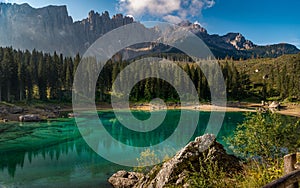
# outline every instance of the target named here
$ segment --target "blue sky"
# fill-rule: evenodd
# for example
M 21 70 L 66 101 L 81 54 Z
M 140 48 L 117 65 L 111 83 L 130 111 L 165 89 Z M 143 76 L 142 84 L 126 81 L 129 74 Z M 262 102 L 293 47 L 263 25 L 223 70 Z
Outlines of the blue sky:
M 282 1 L 284 0 L 89 0 L 87 1 L 79 0 L 1 0 L 2 2 L 21 3 L 27 3 L 34 7 L 42 7 L 48 5 L 67 5 L 69 13 L 75 20 L 80 20 L 86 17 L 89 11 L 93 9 L 98 12 L 109 11 L 111 15 L 118 13 L 128 14 L 133 15 L 138 21 L 160 20 L 171 21 L 175 22 L 184 19 L 188 19 L 193 22 L 197 21 L 208 30 L 209 34 L 225 34 L 229 32 L 240 32 L 248 39 L 257 44 L 269 44 L 285 42 L 294 44 L 300 49 L 300 17 L 299 13 L 300 1 L 296 0 Z

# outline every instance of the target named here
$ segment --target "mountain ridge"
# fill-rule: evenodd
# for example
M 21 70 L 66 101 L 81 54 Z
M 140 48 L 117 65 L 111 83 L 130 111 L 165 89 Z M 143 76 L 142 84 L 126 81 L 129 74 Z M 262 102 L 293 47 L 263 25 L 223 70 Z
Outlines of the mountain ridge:
M 92 44 L 100 37 L 106 33 L 121 26 L 135 22 L 132 17 L 123 16 L 122 14 L 117 14 L 110 17 L 109 13 L 106 11 L 101 14 L 92 10 L 88 13 L 88 17 L 79 21 L 73 21 L 73 19 L 68 13 L 66 5 L 58 6 L 51 5 L 40 8 L 34 8 L 26 3 L 22 4 L 0 3 L 0 25 L 3 25 L 0 29 L 0 46 L 11 46 L 14 48 L 24 50 L 26 49 L 31 50 L 35 49 L 50 53 L 56 51 L 65 55 L 73 56 L 77 53 L 83 54 L 88 48 Z M 184 21 L 178 25 L 184 27 L 195 34 L 203 40 L 211 50 L 216 57 L 221 58 L 228 56 L 236 58 L 249 58 L 253 56 L 266 57 L 276 57 L 285 54 L 292 54 L 299 53 L 300 51 L 296 46 L 289 44 L 275 44 L 263 46 L 254 44 L 252 41 L 248 40 L 240 33 L 228 33 L 222 36 L 215 34 L 209 34 L 206 29 L 198 24 L 193 24 L 188 21 Z M 160 47 L 155 50 L 164 52 L 162 47 Z M 154 49 L 151 47 L 149 52 Z
M 12 46 L 13 48 L 25 50 L 26 49 L 31 50 L 35 49 L 51 53 L 55 51 L 69 56 L 73 56 L 77 53 L 83 54 L 87 48 L 101 36 L 107 32 L 126 24 L 133 23 L 133 19 L 119 14 L 116 15 L 111 18 L 106 10 L 101 15 L 91 10 L 87 18 L 80 21 L 73 21 L 72 17 L 68 15 L 67 6 L 56 6 L 50 5 L 46 7 L 36 9 L 27 4 L 20 4 L 0 3 L 0 25 L 2 26 L 0 29 L 0 46 Z
M 183 27 L 186 27 L 192 32 L 203 40 L 211 50 L 215 56 L 223 58 L 230 56 L 237 59 L 240 58 L 250 58 L 254 56 L 259 57 L 277 57 L 286 54 L 295 54 L 300 52 L 300 50 L 295 46 L 291 44 L 285 43 L 274 44 L 264 45 L 258 45 L 247 39 L 240 33 L 230 32 L 224 35 L 213 34 L 211 35 L 207 32 L 205 28 L 202 27 L 198 24 L 196 24 L 199 29 L 195 31 L 195 24 L 189 23 L 188 25 L 184 23 Z M 181 26 L 183 24 L 178 24 Z

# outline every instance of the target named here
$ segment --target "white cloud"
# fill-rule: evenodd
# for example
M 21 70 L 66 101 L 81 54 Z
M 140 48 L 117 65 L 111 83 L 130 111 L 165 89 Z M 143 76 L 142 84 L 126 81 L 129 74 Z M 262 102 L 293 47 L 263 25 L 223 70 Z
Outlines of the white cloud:
M 147 15 L 153 17 L 159 18 L 163 18 L 164 20 L 169 21 L 173 23 L 180 22 L 179 20 L 183 20 L 190 19 L 196 17 L 201 16 L 202 10 L 214 6 L 215 2 L 214 0 L 118 0 L 119 2 L 118 6 L 118 10 L 135 16 L 136 17 L 141 17 Z
M 21 0 L 1 0 L 1 2 L 10 3 L 14 3 L 21 4 L 25 2 Z
M 133 15 L 127 14 L 129 15 L 125 15 L 125 17 L 128 17 L 133 19 L 134 21 L 135 19 Z
M 119 0 L 119 6 L 120 10 L 124 11 L 129 14 L 133 14 L 135 16 L 139 16 L 143 14 L 147 13 L 151 15 L 164 15 L 179 9 L 180 7 L 180 0 Z
M 183 21 L 180 17 L 171 15 L 167 15 L 163 17 L 164 20 L 171 23 L 176 24 L 177 24 Z
M 200 26 L 201 25 L 200 22 L 196 21 L 194 23 L 195 25 L 199 25 Z

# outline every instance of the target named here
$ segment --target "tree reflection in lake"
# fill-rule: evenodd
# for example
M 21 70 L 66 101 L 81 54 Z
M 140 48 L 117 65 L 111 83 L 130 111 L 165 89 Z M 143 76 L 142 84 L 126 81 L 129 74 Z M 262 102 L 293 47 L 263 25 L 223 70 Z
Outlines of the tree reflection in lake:
M 121 169 L 130 169 L 109 162 L 96 154 L 85 142 L 81 137 L 75 124 L 73 119 L 60 119 L 60 120 L 42 123 L 36 123 L 19 125 L 18 123 L 1 125 L 1 128 L 5 129 L 0 135 L 0 185 L 11 187 L 22 187 L 22 185 L 37 187 L 45 186 L 52 184 L 63 186 L 88 186 L 109 187 L 106 180 L 113 173 Z M 106 129 L 114 138 L 122 143 L 133 146 L 151 146 L 164 140 L 173 133 L 176 128 L 180 111 L 170 111 L 167 116 L 162 126 L 158 127 L 156 130 L 145 133 L 140 133 L 132 131 L 121 125 L 115 118 L 113 112 L 100 112 L 99 115 Z M 244 116 L 240 113 L 226 113 L 225 121 L 217 139 L 222 142 L 222 137 L 232 133 L 238 123 L 242 122 Z M 198 126 L 192 139 L 203 134 L 207 125 L 206 125 L 211 114 L 207 112 L 201 112 Z M 115 144 L 107 140 L 100 140 L 99 148 L 106 149 L 114 153 L 122 153 L 122 145 Z M 134 112 L 136 117 L 143 118 L 148 115 L 144 112 Z M 93 130 L 87 123 L 86 130 L 86 134 L 94 134 Z M 192 119 L 185 119 L 187 127 L 196 121 Z M 182 142 L 180 136 L 175 142 Z M 184 129 L 181 134 L 186 134 Z M 122 156 L 131 154 L 123 153 Z M 100 134 L 95 136 L 102 136 Z

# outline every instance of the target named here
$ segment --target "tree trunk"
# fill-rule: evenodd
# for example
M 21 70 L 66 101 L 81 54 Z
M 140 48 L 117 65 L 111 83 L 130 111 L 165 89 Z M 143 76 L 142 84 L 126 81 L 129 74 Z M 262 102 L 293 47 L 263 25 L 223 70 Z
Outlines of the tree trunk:
M 10 102 L 10 82 L 8 79 L 7 84 L 7 102 Z
M 0 102 L 2 102 L 2 85 L 0 83 Z
M 23 83 L 20 83 L 19 92 L 19 98 L 21 102 L 23 99 Z

